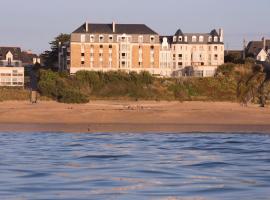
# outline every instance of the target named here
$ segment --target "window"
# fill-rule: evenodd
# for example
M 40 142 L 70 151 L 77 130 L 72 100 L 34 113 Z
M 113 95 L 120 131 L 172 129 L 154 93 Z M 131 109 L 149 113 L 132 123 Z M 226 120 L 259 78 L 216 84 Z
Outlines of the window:
M 183 55 L 181 54 L 178 55 L 179 60 L 182 60 Z
M 99 37 L 99 42 L 104 42 L 104 37 L 105 36 L 101 35 Z
M 192 36 L 192 42 L 197 42 L 197 37 L 196 36 Z
M 90 42 L 94 42 L 94 38 L 95 39 L 94 35 L 90 35 Z
M 218 37 L 216 35 L 214 38 L 214 42 L 218 42 Z
M 86 38 L 85 35 L 81 35 L 81 42 L 83 42 L 84 43 Z
M 183 63 L 182 62 L 178 62 L 178 67 L 182 67 L 183 65 Z
M 113 36 L 111 35 L 109 35 L 109 42 L 113 42 Z
M 109 45 L 109 49 L 112 49 L 112 45 Z
M 139 36 L 138 38 L 138 42 L 141 43 L 143 43 L 143 36 Z
M 85 63 L 85 61 L 81 61 L 81 64 L 84 65 Z
M 204 41 L 204 37 L 202 36 L 199 37 L 199 42 L 203 42 Z
M 218 47 L 216 46 L 214 46 L 214 50 L 217 51 Z
M 153 43 L 155 42 L 155 37 L 154 36 L 150 36 L 150 42 Z
M 176 38 L 177 39 L 175 35 L 173 38 L 173 42 L 176 42 Z
M 154 46 L 152 46 L 150 47 L 152 51 L 154 50 Z
M 209 35 L 208 42 L 212 42 L 212 37 L 210 36 Z
M 218 56 L 219 55 L 215 54 L 214 59 L 217 60 L 218 60 Z
M 183 40 L 182 36 L 179 36 L 178 41 L 181 42 L 182 42 L 182 38 Z
M 85 53 L 81 53 L 81 56 L 84 57 L 85 55 Z
M 103 45 L 100 45 L 100 49 L 103 49 Z
M 186 35 L 185 37 L 185 42 L 189 41 L 188 40 L 188 37 Z

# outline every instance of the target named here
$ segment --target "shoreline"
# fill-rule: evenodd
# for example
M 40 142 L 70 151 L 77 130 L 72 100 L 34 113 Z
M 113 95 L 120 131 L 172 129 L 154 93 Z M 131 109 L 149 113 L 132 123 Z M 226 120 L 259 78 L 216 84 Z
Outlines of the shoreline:
M 32 124 L 26 123 L 22 124 L 18 123 L 9 123 L 4 124 L 0 123 L 0 132 L 32 133 L 38 132 L 41 133 L 96 133 L 150 133 L 165 134 L 170 133 L 174 134 L 197 133 L 219 133 L 252 134 L 250 133 L 259 134 L 270 134 L 270 125 L 229 125 L 197 124 L 164 124 L 160 125 L 152 124 L 44 124 Z
M 143 101 L 139 102 L 121 101 L 94 101 L 87 104 L 74 105 L 55 103 L 57 102 L 43 102 L 33 105 L 28 102 L 12 101 L 0 102 L 0 132 L 30 132 L 89 133 L 270 133 L 270 108 L 260 108 L 254 104 L 247 107 L 243 107 L 236 103 L 224 102 L 165 102 Z

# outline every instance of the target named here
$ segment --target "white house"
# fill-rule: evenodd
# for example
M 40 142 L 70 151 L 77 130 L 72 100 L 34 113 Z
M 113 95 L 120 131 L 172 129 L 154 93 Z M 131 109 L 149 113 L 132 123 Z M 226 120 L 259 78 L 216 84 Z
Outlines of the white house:
M 16 47 L 0 47 L 0 86 L 4 86 L 8 87 L 15 86 L 23 87 L 24 85 L 24 67 L 22 67 L 21 54 L 21 49 Z

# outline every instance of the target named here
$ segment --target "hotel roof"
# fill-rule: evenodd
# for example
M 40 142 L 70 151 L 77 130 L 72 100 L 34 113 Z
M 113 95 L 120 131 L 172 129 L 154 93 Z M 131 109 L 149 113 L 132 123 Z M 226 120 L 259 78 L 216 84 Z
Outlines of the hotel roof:
M 88 28 L 88 32 L 86 28 L 86 23 L 85 23 L 73 32 L 74 33 L 83 33 L 102 34 L 144 34 L 157 35 L 157 33 L 150 28 L 144 24 L 115 24 L 115 31 L 113 31 L 113 24 L 97 24 L 89 23 L 87 24 Z

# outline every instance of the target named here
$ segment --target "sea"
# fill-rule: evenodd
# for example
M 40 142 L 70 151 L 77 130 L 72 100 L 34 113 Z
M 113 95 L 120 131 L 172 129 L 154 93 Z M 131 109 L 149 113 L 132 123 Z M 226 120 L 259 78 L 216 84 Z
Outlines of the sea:
M 46 133 L 0 133 L 0 200 L 87 200 L 91 199 L 120 200 L 198 200 L 265 200 L 270 199 L 270 134 L 254 133 L 245 134 L 229 133 L 151 133 Z

